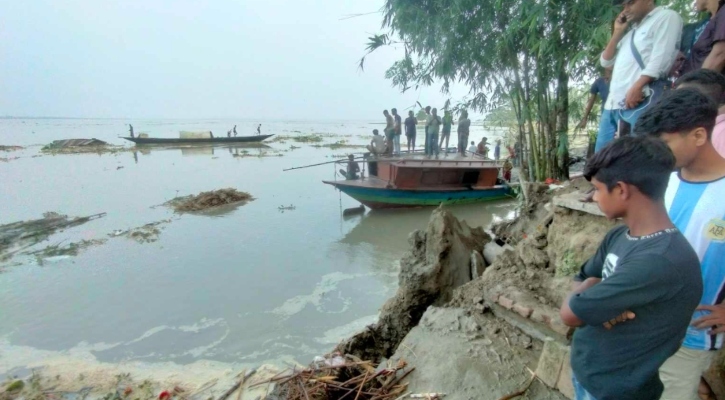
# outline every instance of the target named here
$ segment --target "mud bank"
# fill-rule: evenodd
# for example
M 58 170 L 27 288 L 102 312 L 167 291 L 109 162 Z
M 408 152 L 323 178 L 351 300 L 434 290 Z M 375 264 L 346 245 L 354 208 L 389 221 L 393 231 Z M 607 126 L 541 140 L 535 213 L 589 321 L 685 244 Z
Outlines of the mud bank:
M 559 321 L 558 308 L 568 290 L 571 277 L 585 260 L 592 256 L 603 237 L 617 222 L 607 220 L 595 205 L 579 203 L 579 199 L 588 185 L 585 181 L 552 186 L 533 184 L 525 186 L 526 200 L 520 207 L 518 217 L 491 227 L 491 235 L 480 228 L 471 228 L 440 208 L 433 212 L 427 230 L 413 232 L 409 238 L 410 249 L 401 262 L 398 293 L 381 308 L 379 320 L 334 349 L 342 354 L 350 354 L 380 365 L 404 362 L 415 370 L 404 379 L 407 393 L 446 393 L 445 399 L 500 399 L 516 397 L 534 399 L 564 399 L 573 397 L 569 359 L 571 329 Z M 269 399 L 284 398 L 278 389 Z

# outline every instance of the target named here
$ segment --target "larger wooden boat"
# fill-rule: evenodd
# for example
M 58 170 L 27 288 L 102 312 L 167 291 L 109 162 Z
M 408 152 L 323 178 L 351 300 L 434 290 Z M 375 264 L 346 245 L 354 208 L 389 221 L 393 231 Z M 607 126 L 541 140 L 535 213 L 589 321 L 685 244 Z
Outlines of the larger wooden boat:
M 222 137 L 187 138 L 162 138 L 140 137 L 122 137 L 137 144 L 207 144 L 211 143 L 218 144 L 247 143 L 252 143 L 261 142 L 275 135 L 252 135 L 254 136 Z
M 511 184 L 497 184 L 501 165 L 493 161 L 449 155 L 449 157 L 434 159 L 417 156 L 404 157 L 378 158 L 367 160 L 369 176 L 358 180 L 322 181 L 333 186 L 372 209 L 430 206 L 437 206 L 441 204 L 461 204 L 499 200 L 513 197 Z

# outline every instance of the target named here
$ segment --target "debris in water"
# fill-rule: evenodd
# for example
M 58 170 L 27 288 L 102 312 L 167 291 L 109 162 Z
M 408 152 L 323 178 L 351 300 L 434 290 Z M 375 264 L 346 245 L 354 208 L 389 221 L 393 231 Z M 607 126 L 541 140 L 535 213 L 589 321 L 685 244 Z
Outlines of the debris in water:
M 364 361 L 352 355 L 343 356 L 338 353 L 333 353 L 326 356 L 323 361 L 314 362 L 307 369 L 287 371 L 268 380 L 255 384 L 254 386 L 266 383 L 277 383 L 273 395 L 290 400 L 299 400 L 314 399 L 325 400 L 346 397 L 353 399 L 387 399 L 392 400 L 397 398 L 406 391 L 408 384 L 402 382 L 415 368 L 406 369 L 407 363 L 402 360 L 394 365 L 376 365 L 371 361 Z
M 165 220 L 147 224 L 137 228 L 130 230 L 127 235 L 128 238 L 134 240 L 139 243 L 151 243 L 157 241 L 161 232 L 159 228 L 160 225 L 165 224 L 171 222 L 171 219 Z
M 58 231 L 83 224 L 94 219 L 100 218 L 106 215 L 106 212 L 85 217 L 70 218 L 55 212 L 48 212 L 43 214 L 43 218 L 35 220 L 14 222 L 9 224 L 0 225 L 0 261 L 6 261 L 16 254 L 36 244 L 48 239 L 50 236 Z
M 282 205 L 278 207 L 278 210 L 283 213 L 285 211 L 292 211 L 296 209 L 296 208 L 297 207 L 292 204 L 288 205 L 290 206 L 284 206 Z
M 46 262 L 57 262 L 78 255 L 83 250 L 93 246 L 105 244 L 108 239 L 95 239 L 91 240 L 83 240 L 71 243 L 66 246 L 62 246 L 61 244 L 50 245 L 43 249 L 31 252 L 25 254 L 36 256 L 39 265 L 42 265 Z
M 94 138 L 92 139 L 76 139 L 56 140 L 45 146 L 40 150 L 45 153 L 56 154 L 68 154 L 91 153 L 99 154 L 110 153 L 115 153 L 125 151 L 131 151 L 132 148 L 111 145 L 103 141 Z
M 168 205 L 172 207 L 178 212 L 186 212 L 203 211 L 224 205 L 237 203 L 242 204 L 255 199 L 248 193 L 239 191 L 232 188 L 229 188 L 206 192 L 203 192 L 195 196 L 190 196 L 178 197 L 166 203 Z
M 0 145 L 0 151 L 10 152 L 24 149 L 25 148 L 21 146 L 7 145 Z

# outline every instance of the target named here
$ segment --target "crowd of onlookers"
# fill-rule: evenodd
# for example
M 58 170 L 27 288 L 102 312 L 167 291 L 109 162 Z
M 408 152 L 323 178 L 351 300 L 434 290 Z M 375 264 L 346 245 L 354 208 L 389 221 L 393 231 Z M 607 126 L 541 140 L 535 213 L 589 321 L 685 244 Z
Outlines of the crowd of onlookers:
M 655 0 L 614 0 L 623 7 L 613 24 L 611 37 L 599 60 L 606 72 L 591 86 L 591 95 L 580 128 L 585 128 L 597 96 L 603 100 L 594 153 L 585 166 L 584 175 L 594 186 L 587 200 L 595 201 L 606 216 L 624 223 L 608 233 L 595 255 L 585 263 L 574 280 L 573 290 L 561 306 L 561 321 L 577 328 L 573 337 L 571 355 L 573 383 L 577 399 L 648 399 L 691 400 L 716 398 L 702 376 L 723 344 L 725 328 L 725 129 L 725 11 L 724 0 L 694 0 L 697 11 L 706 12 L 711 18 L 687 26 L 675 11 L 657 5 Z

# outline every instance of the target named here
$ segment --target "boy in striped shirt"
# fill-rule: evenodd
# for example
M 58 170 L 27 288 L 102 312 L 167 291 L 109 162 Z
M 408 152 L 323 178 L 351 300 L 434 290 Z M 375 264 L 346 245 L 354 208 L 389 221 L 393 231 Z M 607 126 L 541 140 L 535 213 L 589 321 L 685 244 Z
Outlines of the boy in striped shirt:
M 635 128 L 635 134 L 656 136 L 666 142 L 676 157 L 676 171 L 672 173 L 665 197 L 665 205 L 672 221 L 685 236 L 696 252 L 700 261 L 704 288 L 700 305 L 697 309 L 680 350 L 664 363 L 660 370 L 660 377 L 665 387 L 662 399 L 671 400 L 695 400 L 700 399 L 698 389 L 704 395 L 709 389 L 701 378 L 702 373 L 709 367 L 716 350 L 722 347 L 725 328 L 725 270 L 725 159 L 720 156 L 710 141 L 717 114 L 717 104 L 695 87 L 676 89 L 641 116 Z

